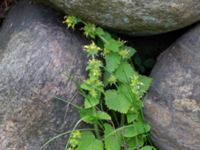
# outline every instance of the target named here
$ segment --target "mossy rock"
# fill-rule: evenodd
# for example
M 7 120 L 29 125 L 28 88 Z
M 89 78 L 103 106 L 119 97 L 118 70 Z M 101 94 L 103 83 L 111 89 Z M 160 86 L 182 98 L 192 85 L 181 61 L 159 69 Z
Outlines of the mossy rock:
M 81 18 L 114 30 L 118 32 L 121 32 L 133 35 L 150 35 L 163 33 L 178 29 L 189 25 L 200 20 L 200 5 L 199 0 L 150 0 L 152 1 L 146 0 L 38 0 L 48 3 L 50 2 L 53 6 L 61 10 L 67 14 L 77 16 Z

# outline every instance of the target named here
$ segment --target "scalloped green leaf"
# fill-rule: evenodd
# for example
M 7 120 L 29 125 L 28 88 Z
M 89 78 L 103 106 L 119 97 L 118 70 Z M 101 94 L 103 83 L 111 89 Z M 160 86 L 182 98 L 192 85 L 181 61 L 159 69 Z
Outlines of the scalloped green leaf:
M 130 123 L 134 121 L 138 118 L 139 113 L 137 112 L 128 112 L 127 115 L 127 122 Z
M 122 136 L 120 132 L 112 133 L 116 131 L 115 130 L 112 126 L 108 124 L 104 124 L 105 129 L 104 132 L 104 138 L 105 136 L 104 142 L 106 150 L 121 150 L 122 142 Z
M 119 112 L 121 113 L 125 113 L 124 114 L 128 112 L 128 111 L 131 106 L 131 104 L 129 100 L 123 95 L 119 93 L 115 90 L 107 90 L 105 93 L 105 102 L 108 108 Z
M 120 48 L 123 44 L 123 43 L 119 41 L 114 39 L 110 39 L 110 40 L 106 42 L 104 46 L 105 48 L 105 49 L 109 50 L 113 52 L 118 52 Z
M 96 116 L 94 116 L 98 119 L 105 120 L 111 120 L 111 119 L 110 115 L 105 112 L 101 111 L 97 111 L 96 114 Z
M 120 81 L 124 83 L 129 83 L 131 77 L 135 72 L 132 66 L 127 62 L 122 62 L 124 63 L 121 63 L 115 73 L 115 75 L 118 79 Z
M 120 65 L 121 57 L 121 56 L 116 53 L 113 53 L 109 54 L 105 56 L 106 64 L 106 70 L 110 73 L 114 72 L 118 67 Z
M 81 109 L 80 111 L 80 115 L 82 120 L 87 123 L 94 124 L 92 123 L 96 123 L 100 120 L 111 120 L 111 119 L 110 115 L 105 112 L 101 111 L 95 111 L 95 112 L 91 109 Z
M 128 146 L 128 150 L 138 150 L 136 149 L 141 150 L 140 148 L 144 145 L 145 139 L 143 136 L 138 136 L 130 138 L 125 138 L 125 140 Z
M 99 104 L 99 99 L 98 98 L 94 98 L 90 96 L 87 96 L 85 99 L 84 104 L 85 108 L 90 108 L 95 106 Z
M 129 53 L 129 55 L 128 59 L 130 59 L 136 52 L 137 51 L 133 48 L 128 46 L 124 46 L 124 49 L 127 49 Z
M 100 140 L 96 139 L 92 132 L 86 131 L 88 132 L 84 132 L 81 134 L 81 138 L 77 148 L 77 150 L 103 150 L 103 142 Z
M 133 137 L 137 136 L 141 134 L 148 133 L 150 130 L 150 126 L 148 124 L 141 122 L 134 122 L 134 124 L 125 128 L 124 136 L 127 137 Z

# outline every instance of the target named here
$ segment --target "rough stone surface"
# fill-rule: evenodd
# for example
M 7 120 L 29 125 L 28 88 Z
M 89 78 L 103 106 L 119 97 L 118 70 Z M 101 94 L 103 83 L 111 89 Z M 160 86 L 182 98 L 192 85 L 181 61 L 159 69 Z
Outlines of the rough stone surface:
M 159 57 L 158 61 L 151 74 L 154 80 L 151 88 L 145 99 L 145 116 L 152 128 L 152 137 L 156 144 L 160 150 L 199 150 L 200 148 L 200 81 L 200 24 L 199 24 L 183 36 L 178 40 Z
M 106 27 L 114 29 L 119 32 L 124 32 L 129 34 L 140 35 L 149 35 L 161 33 L 170 31 L 178 29 L 193 23 L 200 20 L 200 5 L 199 0 L 150 0 L 152 1 L 146 0 L 38 0 L 43 1 L 49 2 L 58 8 L 66 13 L 71 15 L 75 15 L 87 20 L 91 21 Z
M 81 104 L 81 98 L 77 91 L 73 81 L 68 77 L 71 76 L 78 79 L 84 78 L 84 71 L 86 59 L 85 55 L 82 51 L 82 46 L 86 41 L 79 34 L 72 31 L 67 31 L 65 26 L 62 23 L 63 16 L 61 16 L 51 9 L 48 8 L 41 5 L 32 5 L 25 2 L 20 2 L 11 10 L 2 27 L 0 33 L 0 150 L 39 150 L 42 145 L 48 140 L 59 133 L 66 131 L 72 128 L 79 118 L 78 111 L 65 103 L 55 99 L 55 96 L 62 97 L 72 101 L 76 104 Z M 66 142 L 66 137 L 60 138 L 45 148 L 47 150 L 63 150 Z

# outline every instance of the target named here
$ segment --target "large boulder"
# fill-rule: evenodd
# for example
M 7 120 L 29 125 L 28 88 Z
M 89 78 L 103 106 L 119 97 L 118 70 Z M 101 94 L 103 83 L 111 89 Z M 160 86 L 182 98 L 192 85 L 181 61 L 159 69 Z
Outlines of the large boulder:
M 82 47 L 87 41 L 77 33 L 72 31 L 66 30 L 66 27 L 62 23 L 63 16 L 61 16 L 53 10 L 47 7 L 40 5 L 32 5 L 26 0 L 17 4 L 9 13 L 0 31 L 0 150 L 39 150 L 42 145 L 48 140 L 58 134 L 72 129 L 75 124 L 79 119 L 78 111 L 67 104 L 55 99 L 56 96 L 69 100 L 78 105 L 82 104 L 82 99 L 79 94 L 74 83 L 70 78 L 70 76 L 77 80 L 80 80 L 84 78 L 85 72 L 86 57 L 82 50 Z M 63 150 L 67 140 L 66 137 L 62 137 L 43 149 L 52 150 Z
M 79 17 L 109 28 L 115 29 L 116 31 L 130 34 L 139 35 L 148 35 L 157 34 L 174 30 L 184 27 L 193 23 L 200 20 L 200 5 L 199 0 L 150 0 L 152 1 L 146 0 L 38 0 L 41 1 L 50 2 L 54 6 L 58 8 L 66 13 L 71 15 L 75 15 Z
M 145 99 L 145 107 L 144 111 L 146 119 L 150 124 L 152 128 L 151 134 L 154 141 L 160 150 L 200 150 L 200 24 L 199 24 L 179 39 L 159 57 L 158 61 L 153 70 L 151 74 L 154 80 L 151 88 Z

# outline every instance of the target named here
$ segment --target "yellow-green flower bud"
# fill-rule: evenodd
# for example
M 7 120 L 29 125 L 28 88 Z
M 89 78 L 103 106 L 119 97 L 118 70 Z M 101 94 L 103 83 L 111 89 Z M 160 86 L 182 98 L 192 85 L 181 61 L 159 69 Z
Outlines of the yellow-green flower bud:
M 65 18 L 65 19 L 63 23 L 65 23 L 68 27 L 69 28 L 75 29 L 74 28 L 75 26 L 79 21 L 80 20 L 73 16 L 68 16 L 66 17 Z
M 100 48 L 93 42 L 89 45 L 84 46 L 84 48 L 88 54 L 90 56 L 94 56 L 98 54 L 98 52 L 102 49 Z
M 128 58 L 129 54 L 129 51 L 125 49 L 123 51 L 122 49 L 119 53 L 122 57 L 124 59 Z
M 116 83 L 117 82 L 117 78 L 113 75 L 109 75 L 111 76 L 108 78 L 108 83 L 111 84 L 111 85 Z

